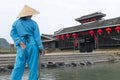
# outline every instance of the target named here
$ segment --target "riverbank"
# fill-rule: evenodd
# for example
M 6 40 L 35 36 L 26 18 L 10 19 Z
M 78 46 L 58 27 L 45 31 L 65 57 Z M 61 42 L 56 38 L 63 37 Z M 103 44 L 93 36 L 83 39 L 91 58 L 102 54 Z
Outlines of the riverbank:
M 97 52 L 99 51 L 95 52 L 95 51 L 91 53 L 80 53 L 77 51 L 71 52 L 73 51 L 69 52 L 68 51 L 64 52 L 59 52 L 49 53 L 41 56 L 41 66 L 45 68 L 54 67 L 67 67 L 65 66 L 69 67 L 74 66 L 92 65 L 96 63 L 104 62 L 108 62 L 120 60 L 119 58 L 119 54 L 116 52 L 110 52 L 112 53 L 106 52 L 108 53 L 104 52 L 99 52 L 101 51 Z M 6 71 L 8 69 L 12 69 L 14 64 L 16 54 L 0 54 L 0 71 Z

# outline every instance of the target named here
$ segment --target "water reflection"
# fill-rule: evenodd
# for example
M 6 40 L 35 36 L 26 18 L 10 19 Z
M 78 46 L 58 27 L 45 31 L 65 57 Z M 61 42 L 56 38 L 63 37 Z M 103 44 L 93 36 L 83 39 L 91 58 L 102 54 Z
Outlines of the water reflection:
M 41 74 L 41 80 L 120 80 L 120 64 L 118 63 L 112 64 L 114 63 L 103 63 L 101 64 L 102 63 L 90 66 L 84 66 L 76 67 L 62 68 L 46 69 L 42 69 Z M 7 80 L 11 79 L 8 77 L 10 77 L 10 73 L 0 73 L 0 80 Z M 26 70 L 24 75 L 23 80 L 27 80 L 28 72 L 28 70 Z

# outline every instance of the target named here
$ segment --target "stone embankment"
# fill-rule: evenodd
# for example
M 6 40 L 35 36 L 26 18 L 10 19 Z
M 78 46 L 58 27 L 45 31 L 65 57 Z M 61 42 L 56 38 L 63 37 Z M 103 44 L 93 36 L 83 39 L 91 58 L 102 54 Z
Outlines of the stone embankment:
M 41 61 L 42 67 L 53 67 L 57 66 L 58 67 L 69 66 L 73 65 L 72 66 L 84 65 L 93 64 L 99 62 L 104 62 L 113 61 L 115 60 L 115 56 L 112 54 L 95 53 L 69 53 L 65 54 L 67 53 L 63 54 L 64 53 L 60 54 L 61 53 L 57 54 L 48 54 L 41 56 Z M 14 64 L 15 58 L 15 54 L 0 54 L 0 71 L 4 71 L 4 67 L 6 69 L 12 69 Z
M 15 54 L 0 54 L 0 72 L 5 71 L 10 71 L 13 67 L 15 59 Z
M 42 58 L 41 62 L 43 67 L 55 67 L 55 66 L 59 67 L 70 66 L 74 66 L 87 65 L 96 63 L 101 62 L 105 62 L 114 61 L 115 59 L 115 57 L 111 54 L 103 54 L 89 53 L 75 53 L 73 54 L 68 54 L 56 55 L 58 54 L 52 55 L 48 55 L 42 56 Z

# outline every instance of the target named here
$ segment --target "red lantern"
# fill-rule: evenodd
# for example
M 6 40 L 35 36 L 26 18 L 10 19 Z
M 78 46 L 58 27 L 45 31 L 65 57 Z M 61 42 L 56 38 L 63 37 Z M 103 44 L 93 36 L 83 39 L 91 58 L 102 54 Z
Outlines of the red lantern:
M 64 41 L 65 36 L 64 38 L 64 35 L 61 35 L 61 37 Z
M 75 40 L 77 38 L 77 34 L 75 33 L 73 33 L 72 36 Z
M 66 34 L 66 38 L 69 39 L 70 35 L 68 34 Z
M 60 36 L 56 36 L 56 39 L 59 40 L 60 38 Z
M 89 31 L 89 32 L 92 37 L 94 35 L 94 31 L 92 30 Z
M 115 29 L 117 32 L 118 34 L 120 31 L 120 27 L 118 25 Z
M 102 29 L 98 29 L 97 31 L 100 36 L 103 32 Z
M 78 44 L 78 40 L 76 39 L 74 42 L 74 46 L 76 46 L 77 48 Z
M 93 21 L 96 21 L 96 18 L 93 18 Z
M 109 35 L 111 31 L 111 28 L 106 28 L 106 31 Z

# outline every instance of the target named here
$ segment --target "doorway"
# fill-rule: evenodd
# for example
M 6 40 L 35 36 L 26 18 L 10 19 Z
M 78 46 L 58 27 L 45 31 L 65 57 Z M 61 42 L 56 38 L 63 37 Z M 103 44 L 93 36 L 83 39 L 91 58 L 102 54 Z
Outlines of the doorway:
M 95 47 L 94 36 L 89 35 L 87 34 L 83 34 L 85 35 L 80 35 L 79 38 L 79 51 L 82 52 L 92 52 Z

